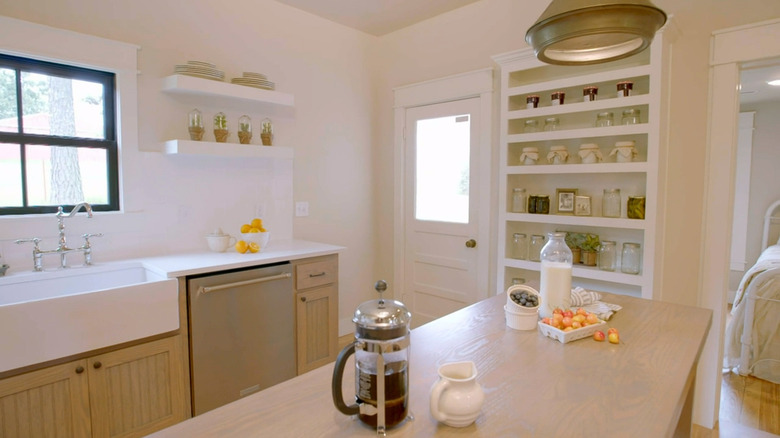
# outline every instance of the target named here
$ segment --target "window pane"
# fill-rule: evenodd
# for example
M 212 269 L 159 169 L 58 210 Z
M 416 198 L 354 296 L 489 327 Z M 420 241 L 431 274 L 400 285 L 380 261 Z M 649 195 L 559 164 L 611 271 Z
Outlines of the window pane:
M 18 132 L 18 113 L 16 87 L 16 72 L 11 69 L 0 68 L 0 131 L 5 132 Z
M 416 153 L 416 169 L 415 218 L 421 220 L 461 223 L 469 223 L 470 133 L 469 115 L 461 115 L 422 120 L 417 120 Z
M 26 162 L 28 201 L 30 205 L 46 206 L 71 205 L 84 201 L 97 205 L 108 203 L 107 170 L 107 155 L 105 150 L 99 149 L 31 145 L 26 147 Z
M 25 133 L 34 134 L 101 139 L 105 138 L 103 103 L 104 90 L 102 84 L 34 73 L 22 72 L 23 129 Z
M 23 205 L 21 181 L 21 167 L 20 146 L 15 144 L 0 144 L 0 189 L 0 207 L 19 207 Z

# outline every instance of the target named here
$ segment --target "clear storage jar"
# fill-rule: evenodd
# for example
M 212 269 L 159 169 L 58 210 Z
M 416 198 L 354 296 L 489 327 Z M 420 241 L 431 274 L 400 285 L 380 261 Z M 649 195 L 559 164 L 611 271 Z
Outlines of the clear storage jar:
M 547 132 L 557 130 L 559 126 L 559 119 L 556 117 L 550 117 L 545 119 L 543 130 Z
M 602 200 L 602 216 L 616 218 L 620 217 L 621 213 L 621 200 L 620 189 L 614 188 L 616 189 L 604 189 Z
M 621 272 L 635 275 L 640 273 L 640 265 L 641 249 L 639 243 L 627 242 L 623 244 L 621 260 Z
M 640 123 L 640 109 L 627 109 L 622 112 L 621 124 L 626 125 L 636 124 Z
M 528 244 L 527 235 L 523 233 L 514 233 L 512 242 L 511 251 L 511 257 L 515 259 L 523 260 L 527 260 L 528 250 Z
M 605 240 L 601 241 L 598 253 L 598 265 L 599 269 L 606 271 L 614 271 L 616 267 L 616 241 L 611 241 Z
M 537 120 L 526 120 L 524 123 L 523 133 L 534 133 L 538 131 L 538 124 Z
M 528 259 L 532 261 L 541 261 L 541 251 L 544 245 L 545 241 L 545 237 L 542 235 L 533 234 L 535 235 L 531 235 L 529 247 Z
M 512 194 L 512 212 L 519 213 L 526 213 L 527 197 L 526 190 L 523 188 L 514 188 Z
M 602 112 L 597 114 L 596 122 L 595 123 L 595 127 L 606 127 L 613 126 L 614 122 L 613 113 L 611 112 Z

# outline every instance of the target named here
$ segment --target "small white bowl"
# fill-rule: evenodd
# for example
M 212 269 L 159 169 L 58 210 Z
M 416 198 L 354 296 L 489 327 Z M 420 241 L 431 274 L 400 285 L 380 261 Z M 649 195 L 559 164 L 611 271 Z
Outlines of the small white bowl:
M 261 250 L 265 249 L 270 239 L 270 232 L 259 232 L 257 233 L 241 233 L 242 239 L 248 243 L 253 242 L 257 243 L 260 247 Z
M 534 308 L 534 312 L 530 313 L 518 313 L 513 311 L 506 305 L 504 306 L 507 326 L 513 329 L 520 330 L 532 330 L 536 329 L 538 320 L 538 307 Z
M 523 285 L 513 285 L 508 288 L 506 293 L 507 299 L 506 308 L 516 313 L 538 313 L 539 306 L 541 305 L 541 297 L 538 291 L 531 286 Z M 524 291 L 530 294 L 537 296 L 540 305 L 533 307 L 526 307 L 522 306 L 515 302 L 511 298 L 511 293 L 517 291 Z

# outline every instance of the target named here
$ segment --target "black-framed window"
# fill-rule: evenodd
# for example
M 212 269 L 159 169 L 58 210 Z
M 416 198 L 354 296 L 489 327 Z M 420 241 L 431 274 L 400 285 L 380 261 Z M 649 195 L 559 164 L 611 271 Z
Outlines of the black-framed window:
M 56 212 L 59 205 L 68 208 L 86 200 L 97 211 L 114 211 L 119 209 L 118 156 L 115 101 L 115 77 L 114 73 L 0 54 L 0 215 L 18 215 Z

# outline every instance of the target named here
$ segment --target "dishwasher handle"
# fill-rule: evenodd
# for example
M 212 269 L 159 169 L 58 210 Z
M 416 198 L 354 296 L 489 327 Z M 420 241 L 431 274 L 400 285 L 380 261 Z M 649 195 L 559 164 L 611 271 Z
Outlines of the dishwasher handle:
M 292 274 L 290 272 L 274 275 L 248 280 L 212 286 L 207 286 L 199 288 L 198 293 L 201 294 L 215 292 L 226 289 L 236 287 L 266 282 L 291 278 Z

